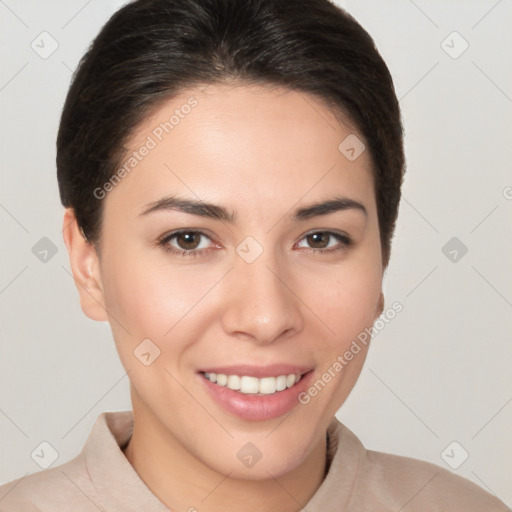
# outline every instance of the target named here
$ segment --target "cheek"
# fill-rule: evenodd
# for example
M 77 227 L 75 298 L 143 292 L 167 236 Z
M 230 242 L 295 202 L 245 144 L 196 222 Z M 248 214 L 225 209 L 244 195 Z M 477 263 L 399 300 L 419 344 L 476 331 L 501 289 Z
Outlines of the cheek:
M 118 339 L 133 349 L 132 345 L 146 338 L 154 340 L 161 348 L 172 338 L 174 348 L 178 341 L 173 334 L 173 330 L 179 331 L 181 324 L 189 323 L 194 314 L 194 309 L 200 310 L 200 304 L 202 300 L 218 279 L 216 274 L 207 271 L 206 266 L 201 270 L 192 266 L 187 267 L 173 268 L 165 264 L 152 264 L 143 257 L 131 261 L 117 262 L 113 264 L 106 264 L 102 271 L 105 276 L 103 283 L 106 308 L 111 318 L 111 325 Z
M 354 268 L 346 272 L 341 270 L 336 278 L 322 284 L 316 300 L 312 302 L 312 310 L 317 312 L 324 326 L 325 336 L 319 340 L 316 336 L 314 350 L 318 367 L 316 379 L 308 390 L 309 400 L 330 417 L 335 414 L 347 398 L 358 379 L 365 361 L 371 339 L 369 332 L 375 318 L 381 290 L 381 276 L 367 267 L 365 272 L 356 272 Z
M 340 267 L 339 272 L 332 274 L 330 281 L 326 280 L 318 287 L 317 301 L 314 306 L 325 315 L 322 319 L 331 331 L 317 352 L 319 364 L 319 377 L 330 388 L 330 392 L 323 394 L 318 403 L 328 403 L 329 414 L 334 414 L 344 402 L 358 379 L 366 357 L 371 338 L 368 333 L 377 313 L 382 284 L 382 271 L 378 251 L 366 251 L 353 259 L 350 264 Z
M 367 265 L 364 261 L 360 264 L 340 267 L 338 271 L 325 276 L 321 279 L 316 279 L 316 293 L 309 293 L 311 310 L 316 313 L 329 329 L 327 339 L 330 340 L 329 346 L 341 349 L 348 344 L 367 328 L 373 324 L 377 310 L 382 284 L 382 275 L 379 265 L 375 264 Z

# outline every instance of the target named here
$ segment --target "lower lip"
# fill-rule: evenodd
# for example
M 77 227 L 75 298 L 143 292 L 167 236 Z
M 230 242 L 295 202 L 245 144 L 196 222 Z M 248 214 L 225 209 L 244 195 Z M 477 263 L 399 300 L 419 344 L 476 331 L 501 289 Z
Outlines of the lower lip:
M 213 383 L 204 377 L 203 374 L 198 374 L 199 379 L 202 381 L 215 401 L 228 412 L 246 420 L 257 421 L 262 421 L 276 418 L 287 413 L 299 404 L 298 396 L 307 389 L 313 374 L 313 370 L 302 376 L 300 381 L 293 386 L 282 391 L 269 395 L 250 395 L 241 393 Z

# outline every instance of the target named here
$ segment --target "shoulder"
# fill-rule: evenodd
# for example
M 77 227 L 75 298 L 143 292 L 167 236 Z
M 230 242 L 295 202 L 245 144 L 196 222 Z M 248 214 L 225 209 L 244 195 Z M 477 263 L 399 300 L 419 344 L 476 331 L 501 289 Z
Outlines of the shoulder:
M 69 512 L 71 503 L 73 512 L 97 512 L 105 509 L 104 504 L 108 502 L 122 505 L 130 501 L 130 496 L 138 497 L 142 494 L 149 492 L 123 454 L 121 448 L 131 436 L 133 425 L 133 416 L 131 411 L 103 412 L 98 416 L 81 452 L 71 460 L 53 468 L 27 475 L 0 486 L 0 512 Z
M 341 497 L 346 511 L 375 510 L 382 512 L 426 512 L 512 512 L 503 502 L 471 481 L 434 464 L 416 459 L 366 449 L 356 435 L 343 424 L 335 419 L 330 427 L 331 454 L 333 459 L 333 478 L 330 484 L 329 491 Z M 348 490 L 346 498 L 339 490 L 341 479 Z
M 97 495 L 88 477 L 83 453 L 71 460 L 53 468 L 26 475 L 0 486 L 0 512 L 40 512 L 45 509 L 54 512 L 69 510 L 69 504 L 73 503 L 73 509 L 77 511 L 98 511 L 98 507 L 94 503 L 94 499 Z
M 429 510 L 431 512 L 483 512 L 500 512 L 511 511 L 501 501 L 472 482 L 441 467 L 431 463 L 411 458 L 368 450 L 366 450 L 363 469 L 371 488 L 370 493 L 376 496 L 387 496 L 393 509 L 414 512 Z

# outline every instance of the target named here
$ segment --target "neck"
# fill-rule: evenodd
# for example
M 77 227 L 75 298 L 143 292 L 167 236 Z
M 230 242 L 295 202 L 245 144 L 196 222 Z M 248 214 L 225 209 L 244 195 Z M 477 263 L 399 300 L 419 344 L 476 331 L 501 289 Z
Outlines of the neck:
M 245 512 L 298 512 L 302 510 L 321 484 L 327 469 L 326 448 L 326 440 L 324 435 L 307 457 L 291 471 L 276 478 L 269 475 L 268 479 L 258 480 L 237 479 L 217 472 L 191 453 L 153 416 L 145 411 L 138 411 L 134 404 L 134 427 L 132 436 L 124 451 L 126 457 L 145 484 L 166 507 L 174 511 L 181 510 L 189 512 L 221 512 L 239 511 L 241 502 Z

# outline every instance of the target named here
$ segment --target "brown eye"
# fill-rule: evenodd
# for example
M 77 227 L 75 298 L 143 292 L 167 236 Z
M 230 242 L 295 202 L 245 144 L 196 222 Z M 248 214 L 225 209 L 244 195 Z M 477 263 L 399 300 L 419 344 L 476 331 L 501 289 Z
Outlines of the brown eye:
M 322 249 L 327 247 L 331 236 L 329 233 L 323 232 L 318 232 L 309 235 L 308 234 L 306 238 L 311 248 L 316 249 Z
M 175 235 L 176 242 L 180 249 L 189 250 L 197 249 L 201 239 L 201 234 L 196 232 L 183 232 Z
M 304 247 L 314 252 L 323 253 L 327 253 L 345 249 L 352 245 L 352 239 L 347 235 L 329 231 L 317 231 L 305 235 L 299 244 L 299 247 Z M 307 246 L 301 245 L 305 242 Z
M 186 230 L 183 230 L 166 235 L 157 244 L 161 246 L 167 251 L 184 256 L 196 256 L 210 250 L 212 242 L 209 236 L 200 231 Z

